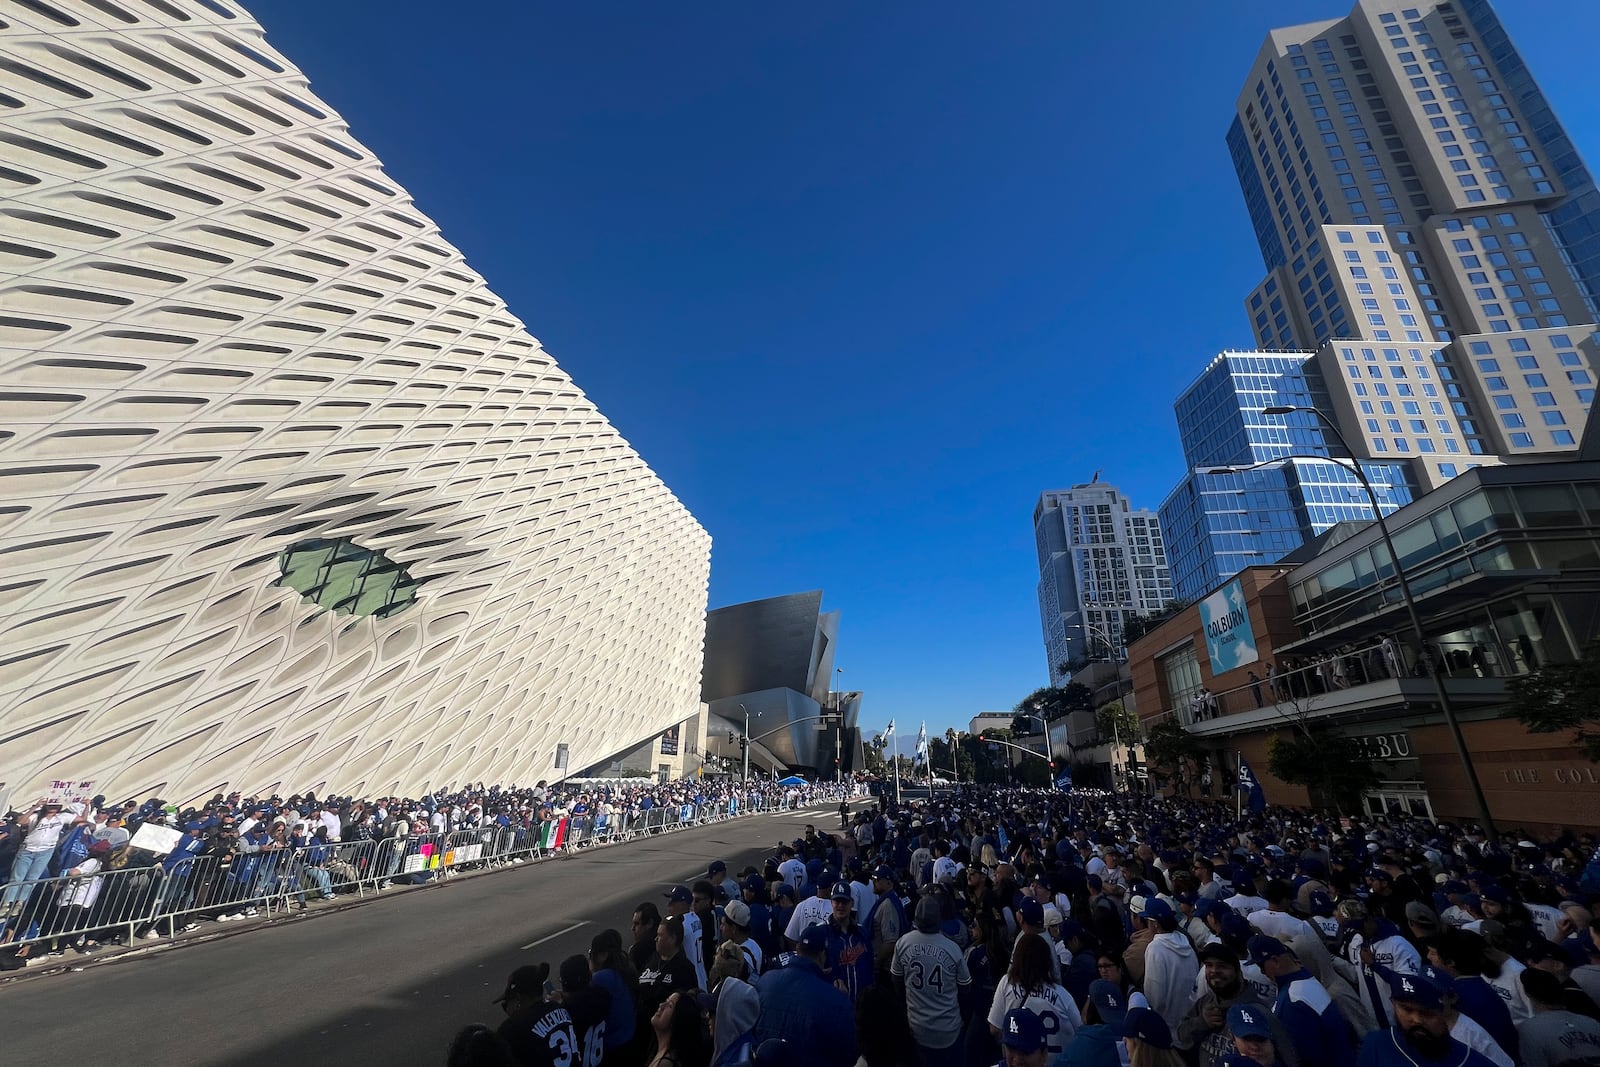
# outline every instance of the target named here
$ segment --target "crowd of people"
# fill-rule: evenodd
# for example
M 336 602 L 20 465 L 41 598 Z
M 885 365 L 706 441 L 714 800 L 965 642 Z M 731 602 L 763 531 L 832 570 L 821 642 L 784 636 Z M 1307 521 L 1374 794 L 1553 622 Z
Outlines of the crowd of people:
M 296 795 L 260 797 L 218 794 L 205 803 L 181 808 L 157 798 L 108 804 L 102 795 L 81 802 L 39 801 L 8 812 L 0 826 L 0 970 L 11 970 L 73 950 L 84 953 L 131 936 L 151 939 L 195 929 L 204 921 L 228 922 L 256 917 L 265 898 L 291 899 L 303 910 L 311 898 L 331 899 L 360 880 L 386 885 L 423 882 L 442 873 L 438 867 L 405 862 L 440 839 L 462 831 L 491 831 L 497 854 L 516 864 L 541 842 L 541 832 L 553 825 L 570 827 L 576 841 L 632 825 L 666 826 L 700 817 L 835 799 L 852 784 L 784 785 L 773 782 L 688 778 L 665 784 L 638 781 L 538 783 L 532 787 L 471 785 L 439 790 L 419 798 Z M 182 832 L 168 852 L 142 849 L 134 837 L 145 824 Z M 130 934 L 130 917 L 170 916 L 164 924 L 149 920 Z
M 1407 817 L 1342 820 L 1278 809 L 1238 816 L 1231 806 L 1133 795 L 963 787 L 905 807 L 886 799 L 833 832 L 814 828 L 740 871 L 713 859 L 704 878 L 637 905 L 629 932 L 601 931 L 586 955 L 517 969 L 504 987 L 504 1022 L 462 1030 L 449 1052 L 449 1063 L 549 1067 L 1221 1067 L 1576 1067 L 1600 1065 L 1600 861 L 1593 832 L 1488 840 L 1471 830 Z

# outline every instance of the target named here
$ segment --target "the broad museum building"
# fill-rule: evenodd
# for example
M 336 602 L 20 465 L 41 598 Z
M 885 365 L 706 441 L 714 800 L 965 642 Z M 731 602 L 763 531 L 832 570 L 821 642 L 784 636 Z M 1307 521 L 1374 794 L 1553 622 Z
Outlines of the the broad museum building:
M 158 795 L 178 804 L 219 791 L 410 794 L 469 781 L 529 783 L 601 760 L 698 713 L 711 540 L 701 526 L 280 53 L 233 0 L 20 0 L 0 7 L 0 801 L 29 802 L 59 780 L 88 781 L 113 800 Z

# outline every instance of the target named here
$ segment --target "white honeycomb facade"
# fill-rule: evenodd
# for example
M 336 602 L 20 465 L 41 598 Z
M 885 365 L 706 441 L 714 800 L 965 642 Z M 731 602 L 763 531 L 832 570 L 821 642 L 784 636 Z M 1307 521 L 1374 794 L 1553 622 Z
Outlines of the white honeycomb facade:
M 157 794 L 178 802 L 220 791 L 408 793 L 469 781 L 530 783 L 553 773 L 556 745 L 568 743 L 573 771 L 697 712 L 711 541 L 701 526 L 499 300 L 245 13 L 227 0 L 0 0 L 0 793 L 30 801 L 50 779 L 91 780 L 113 799 Z M 419 583 L 413 603 L 387 617 L 325 611 L 278 583 L 280 552 L 310 538 L 347 539 L 402 564 Z

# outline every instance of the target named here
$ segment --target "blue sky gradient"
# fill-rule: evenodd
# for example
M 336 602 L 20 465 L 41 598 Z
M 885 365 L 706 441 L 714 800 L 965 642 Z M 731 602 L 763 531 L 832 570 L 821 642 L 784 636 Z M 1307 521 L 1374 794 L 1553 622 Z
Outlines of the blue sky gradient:
M 1085 481 L 1098 469 L 1142 505 L 1155 509 L 1183 472 L 1171 403 L 1218 350 L 1252 343 L 1241 302 L 1263 271 L 1223 142 L 1234 100 L 1268 28 L 1345 15 L 1347 0 L 1239 0 L 1207 5 L 1156 0 L 1141 7 L 1066 3 L 564 4 L 503 0 L 445 8 L 412 0 L 373 4 L 256 0 L 249 8 L 309 79 L 713 534 L 712 606 L 818 587 L 842 614 L 840 657 L 846 688 L 864 690 L 863 724 L 963 725 L 976 711 L 1004 708 L 1047 679 L 1036 604 L 1031 510 L 1039 491 Z M 1591 167 L 1600 162 L 1600 124 L 1592 78 L 1600 5 L 1583 0 L 1499 0 L 1499 13 Z

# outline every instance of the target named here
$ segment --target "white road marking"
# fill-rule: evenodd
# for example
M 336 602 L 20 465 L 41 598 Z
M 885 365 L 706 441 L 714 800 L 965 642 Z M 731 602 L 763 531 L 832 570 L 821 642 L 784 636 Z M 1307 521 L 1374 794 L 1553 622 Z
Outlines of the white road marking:
M 588 924 L 590 921 L 584 920 L 575 923 L 565 928 L 522 946 L 522 950 L 528 950 L 536 947 Z

